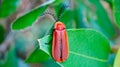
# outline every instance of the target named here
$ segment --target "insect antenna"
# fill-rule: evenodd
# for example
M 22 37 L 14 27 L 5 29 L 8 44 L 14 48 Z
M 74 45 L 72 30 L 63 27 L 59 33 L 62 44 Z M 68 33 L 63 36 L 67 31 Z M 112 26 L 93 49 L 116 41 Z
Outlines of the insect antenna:
M 71 0 L 67 1 L 69 0 L 65 0 L 65 3 L 62 3 L 62 5 L 58 13 L 58 16 L 56 22 L 59 21 L 60 21 L 60 19 L 65 10 L 69 7 L 70 7 L 70 4 Z
M 57 20 L 54 14 L 47 10 L 46 12 L 42 14 L 42 16 L 46 15 L 50 15 L 52 17 L 54 17 L 52 18 L 56 21 Z
M 58 13 L 58 17 L 56 19 L 56 16 L 52 13 L 49 11 L 48 10 L 44 13 L 43 14 L 42 16 L 47 15 L 49 15 L 53 17 L 53 18 L 56 22 L 59 21 L 60 21 L 60 19 L 65 10 L 69 7 L 70 7 L 70 1 L 72 0 L 67 1 L 69 0 L 65 0 L 65 2 L 60 4 L 62 4 L 62 5 Z

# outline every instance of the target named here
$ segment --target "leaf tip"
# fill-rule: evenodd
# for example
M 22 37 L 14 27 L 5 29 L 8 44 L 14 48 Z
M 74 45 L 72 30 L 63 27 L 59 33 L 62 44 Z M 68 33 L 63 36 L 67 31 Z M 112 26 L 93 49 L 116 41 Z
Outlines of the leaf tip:
M 39 44 L 39 48 L 42 49 L 40 48 L 41 44 L 40 39 L 37 39 L 37 40 Z

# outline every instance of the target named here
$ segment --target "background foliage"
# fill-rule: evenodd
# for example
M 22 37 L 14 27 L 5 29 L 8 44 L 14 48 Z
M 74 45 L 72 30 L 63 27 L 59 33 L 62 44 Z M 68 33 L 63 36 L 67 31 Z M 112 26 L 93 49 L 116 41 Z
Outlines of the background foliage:
M 120 45 L 120 20 L 119 22 L 120 16 L 120 5 L 119 7 L 120 1 L 118 0 L 68 0 L 0 0 L 0 67 L 58 67 L 62 66 L 67 67 L 114 67 L 120 67 L 120 60 L 119 62 L 120 54 L 120 50 L 118 50 Z M 55 15 L 56 19 L 58 16 L 61 8 L 64 4 L 68 6 L 70 6 L 64 10 L 61 16 L 60 21 L 64 23 L 66 26 L 67 31 L 68 35 L 69 45 L 70 50 L 69 53 L 69 57 L 66 61 L 62 63 L 56 62 L 52 59 L 51 52 L 51 48 L 52 34 L 55 21 L 53 17 L 49 15 L 42 15 L 46 12 L 49 12 Z

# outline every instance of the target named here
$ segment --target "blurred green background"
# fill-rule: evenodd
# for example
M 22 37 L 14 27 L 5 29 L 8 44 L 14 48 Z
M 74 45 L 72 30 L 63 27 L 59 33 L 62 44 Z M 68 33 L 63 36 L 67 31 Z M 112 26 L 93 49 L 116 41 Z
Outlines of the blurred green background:
M 55 17 L 58 17 L 59 11 L 63 4 L 70 6 L 64 10 L 62 15 L 60 19 L 60 21 L 64 23 L 65 24 L 67 29 L 92 29 L 96 30 L 101 33 L 102 33 L 102 35 L 106 37 L 110 44 L 110 51 L 107 64 L 110 67 L 120 67 L 119 64 L 115 64 L 119 66 L 114 66 L 115 58 L 115 57 L 120 46 L 120 20 L 119 22 L 120 16 L 120 5 L 119 7 L 120 1 L 118 0 L 71 0 L 0 0 L 0 67 L 60 67 L 60 65 L 55 62 L 51 59 L 47 59 L 50 57 L 44 57 L 45 53 L 41 51 L 43 50 L 38 50 L 38 43 L 37 39 L 39 39 L 47 35 L 51 35 L 53 31 L 53 28 L 55 21 L 53 17 L 49 15 L 43 15 L 43 13 L 48 12 L 49 12 L 55 15 Z M 25 62 L 26 58 L 28 58 L 33 51 L 35 51 L 37 52 L 38 56 L 38 58 L 40 54 L 43 55 L 41 59 L 41 61 L 43 57 L 43 61 L 39 62 L 39 60 L 34 59 L 36 56 L 29 62 L 33 62 L 35 63 L 31 63 Z M 42 53 L 38 54 L 40 52 Z M 29 58 L 28 62 L 30 60 Z M 42 7 L 40 6 L 43 5 Z

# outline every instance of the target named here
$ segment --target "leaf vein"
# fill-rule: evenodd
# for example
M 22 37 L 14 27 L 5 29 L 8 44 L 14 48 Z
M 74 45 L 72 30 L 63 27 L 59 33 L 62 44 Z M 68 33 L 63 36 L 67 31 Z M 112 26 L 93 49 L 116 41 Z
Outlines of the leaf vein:
M 89 56 L 77 53 L 73 51 L 68 52 L 70 53 L 78 56 L 82 56 L 82 57 L 94 60 L 102 62 L 107 62 L 107 60 L 105 59 L 101 59 Z

